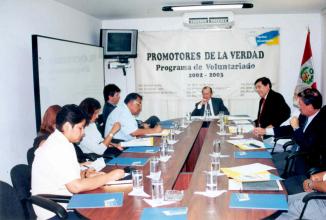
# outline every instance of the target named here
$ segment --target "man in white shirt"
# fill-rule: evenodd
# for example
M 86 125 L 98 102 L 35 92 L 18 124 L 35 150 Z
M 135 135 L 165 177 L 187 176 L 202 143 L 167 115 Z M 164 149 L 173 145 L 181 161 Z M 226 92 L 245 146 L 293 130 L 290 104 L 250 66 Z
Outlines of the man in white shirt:
M 194 116 L 204 116 L 205 111 L 208 112 L 209 115 L 214 116 L 218 115 L 220 111 L 224 112 L 225 115 L 229 115 L 229 111 L 228 110 L 224 105 L 223 100 L 220 98 L 214 98 L 212 97 L 213 93 L 212 88 L 207 86 L 204 86 L 202 90 L 202 99 L 200 102 L 196 103 L 195 108 L 192 113 L 191 115 Z
M 106 121 L 105 130 L 104 134 L 107 136 L 115 122 L 119 122 L 121 126 L 120 130 L 114 135 L 114 139 L 118 139 L 126 141 L 131 140 L 138 136 L 142 136 L 146 134 L 157 133 L 162 131 L 162 129 L 158 124 L 153 128 L 146 127 L 144 128 L 139 128 L 135 117 L 138 116 L 141 111 L 142 107 L 142 96 L 136 93 L 129 93 L 126 97 L 123 103 L 113 110 Z
M 35 152 L 35 157 L 32 168 L 32 187 L 31 191 L 33 195 L 43 194 L 71 195 L 74 193 L 79 193 L 85 191 L 92 190 L 104 185 L 106 182 L 119 179 L 124 176 L 124 170 L 115 170 L 109 173 L 94 173 L 94 171 L 80 171 L 80 166 L 77 159 L 73 144 L 80 141 L 84 134 L 84 127 L 86 122 L 84 114 L 77 105 L 65 105 L 58 113 L 56 120 L 56 130 L 48 138 Z M 38 218 L 43 219 L 51 218 L 54 214 L 42 208 L 35 206 L 35 211 Z

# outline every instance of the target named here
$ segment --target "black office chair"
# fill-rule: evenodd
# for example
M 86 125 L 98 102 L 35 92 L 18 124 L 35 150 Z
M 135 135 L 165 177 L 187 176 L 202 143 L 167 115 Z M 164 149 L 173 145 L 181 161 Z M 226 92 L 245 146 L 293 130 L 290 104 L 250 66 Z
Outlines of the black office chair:
M 35 154 L 34 156 L 35 150 L 38 148 L 34 147 L 30 147 L 32 148 L 28 149 L 27 154 L 27 161 L 29 166 L 32 166 L 32 164 L 34 160 Z
M 15 189 L 7 183 L 0 181 L 0 219 L 9 220 L 29 220 L 30 218 L 25 216 L 24 209 L 17 194 Z M 58 219 L 67 219 L 69 216 L 65 209 L 57 203 L 46 198 L 43 198 L 39 196 L 33 196 L 29 198 L 28 197 L 27 201 L 34 204 L 46 209 L 56 214 Z
M 15 191 L 21 203 L 24 210 L 25 216 L 26 218 L 31 219 L 36 219 L 36 216 L 33 209 L 31 205 L 28 201 L 28 199 L 31 195 L 30 191 L 31 189 L 31 167 L 27 165 L 23 164 L 20 164 L 13 167 L 10 172 L 12 184 Z
M 105 123 L 103 116 L 103 114 L 100 114 L 97 119 L 95 123 L 96 123 L 97 128 L 101 134 L 102 136 L 103 137 L 104 137 Z

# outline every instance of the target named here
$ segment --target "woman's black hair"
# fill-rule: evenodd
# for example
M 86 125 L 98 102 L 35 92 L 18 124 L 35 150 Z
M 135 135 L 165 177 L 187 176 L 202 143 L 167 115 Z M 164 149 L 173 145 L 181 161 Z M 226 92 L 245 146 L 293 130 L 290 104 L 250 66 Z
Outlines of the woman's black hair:
M 80 103 L 79 107 L 84 111 L 87 116 L 87 119 L 89 122 L 95 112 L 97 110 L 101 108 L 101 105 L 99 101 L 93 98 L 86 98 Z
M 56 127 L 59 131 L 63 132 L 62 127 L 63 129 L 63 125 L 67 122 L 70 123 L 73 128 L 76 124 L 83 122 L 81 121 L 86 120 L 87 123 L 87 117 L 81 108 L 74 104 L 70 104 L 62 107 L 62 108 L 58 113 L 56 117 Z

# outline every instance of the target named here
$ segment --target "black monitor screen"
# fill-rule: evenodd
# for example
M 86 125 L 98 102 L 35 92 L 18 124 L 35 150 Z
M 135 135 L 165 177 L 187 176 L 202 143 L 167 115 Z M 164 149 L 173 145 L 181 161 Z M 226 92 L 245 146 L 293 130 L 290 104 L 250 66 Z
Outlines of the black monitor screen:
M 107 38 L 107 51 L 117 51 L 115 52 L 124 51 L 131 51 L 131 42 L 132 34 L 130 33 L 108 33 Z

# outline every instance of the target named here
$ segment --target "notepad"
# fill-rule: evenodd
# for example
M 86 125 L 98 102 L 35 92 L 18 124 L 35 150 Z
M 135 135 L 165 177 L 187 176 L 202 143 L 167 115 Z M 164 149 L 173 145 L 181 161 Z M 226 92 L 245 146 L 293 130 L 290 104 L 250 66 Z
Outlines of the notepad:
M 232 193 L 231 196 L 229 206 L 231 208 L 252 209 L 258 209 L 279 210 L 288 210 L 288 204 L 286 198 L 286 196 L 282 194 L 254 194 L 236 193 Z
M 152 147 L 151 147 L 139 146 L 141 147 L 137 147 L 129 148 L 123 151 L 123 152 L 128 153 L 155 153 L 159 152 L 160 148 L 158 146 Z
M 234 152 L 234 157 L 237 159 L 244 159 L 261 158 L 272 158 L 270 153 L 266 151 L 252 152 L 246 152 L 242 151 L 240 152 Z
M 115 193 L 105 193 L 85 194 L 76 194 L 72 196 L 68 204 L 67 209 L 74 209 L 89 208 L 93 208 L 114 207 L 121 207 L 123 203 L 123 192 L 119 192 Z
M 265 146 L 264 143 L 255 139 L 240 139 L 236 140 L 228 140 L 226 141 L 238 147 L 242 150 L 252 150 L 265 149 L 270 147 L 269 145 Z
M 138 158 L 120 157 L 116 157 L 118 158 L 114 158 L 106 163 L 108 164 L 106 165 L 112 165 L 129 166 L 144 166 L 147 162 L 150 159 L 148 158 Z
M 187 218 L 187 214 L 188 208 L 186 207 L 178 207 L 174 208 L 144 208 L 140 218 L 140 220 L 146 220 L 150 219 L 161 220 L 186 220 Z
M 132 175 L 129 173 L 125 173 L 124 177 L 118 180 L 110 181 L 105 184 L 107 185 L 117 185 L 128 184 L 132 184 Z
M 169 135 L 169 130 L 165 129 L 164 128 L 161 132 L 157 133 L 145 134 L 144 136 L 156 137 L 167 136 Z
M 122 147 L 130 147 L 147 146 L 152 146 L 154 145 L 154 141 L 153 137 L 149 137 L 145 138 L 140 138 L 125 142 L 122 142 L 120 143 Z

